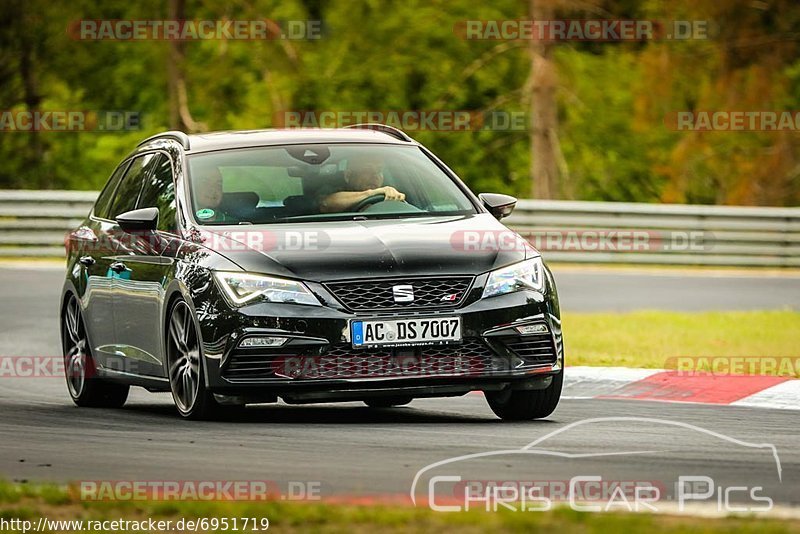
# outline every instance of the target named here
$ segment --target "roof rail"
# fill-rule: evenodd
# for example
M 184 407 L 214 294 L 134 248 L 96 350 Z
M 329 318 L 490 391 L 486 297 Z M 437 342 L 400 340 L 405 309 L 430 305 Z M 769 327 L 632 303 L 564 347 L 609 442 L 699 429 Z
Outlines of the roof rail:
M 385 124 L 377 123 L 361 123 L 347 126 L 343 128 L 366 129 L 378 131 L 389 135 L 403 141 L 409 142 L 414 141 L 406 133 L 399 129 Z
M 147 138 L 139 143 L 137 146 L 141 146 L 151 141 L 159 139 L 172 139 L 178 142 L 182 145 L 184 149 L 189 150 L 190 148 L 190 142 L 189 138 L 187 134 L 181 131 L 168 131 L 159 133 Z

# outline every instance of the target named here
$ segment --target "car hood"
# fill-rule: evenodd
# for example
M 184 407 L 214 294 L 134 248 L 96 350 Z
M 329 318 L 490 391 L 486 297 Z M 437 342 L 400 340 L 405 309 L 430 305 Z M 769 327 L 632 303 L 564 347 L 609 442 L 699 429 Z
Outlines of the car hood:
M 489 214 L 478 214 L 466 216 L 335 221 L 329 222 L 227 227 L 204 231 L 204 245 L 224 255 L 247 271 L 315 281 L 326 281 L 395 276 L 470 274 L 476 275 L 538 254 L 531 246 Z

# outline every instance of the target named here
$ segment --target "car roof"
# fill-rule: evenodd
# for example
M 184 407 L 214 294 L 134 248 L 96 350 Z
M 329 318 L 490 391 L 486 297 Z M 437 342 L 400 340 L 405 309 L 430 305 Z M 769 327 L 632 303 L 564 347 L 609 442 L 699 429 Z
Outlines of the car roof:
M 362 143 L 372 143 L 405 145 L 418 144 L 415 142 L 402 140 L 390 134 L 378 130 L 354 128 L 324 129 L 299 128 L 295 129 L 273 129 L 211 132 L 196 134 L 185 136 L 188 142 L 189 147 L 186 151 L 187 155 L 192 154 L 220 150 L 265 146 L 274 146 L 292 144 Z M 138 149 L 150 148 L 151 145 L 170 137 L 169 133 L 154 136 L 141 144 Z

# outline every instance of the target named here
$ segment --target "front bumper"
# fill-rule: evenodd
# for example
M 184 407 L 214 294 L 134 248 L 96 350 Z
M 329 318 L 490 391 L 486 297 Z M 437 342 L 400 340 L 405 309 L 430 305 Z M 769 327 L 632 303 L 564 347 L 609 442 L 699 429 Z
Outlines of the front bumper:
M 313 402 L 323 400 L 348 400 L 398 394 L 415 397 L 459 395 L 475 390 L 494 391 L 509 388 L 539 388 L 548 386 L 552 376 L 563 369 L 563 346 L 557 297 L 554 289 L 546 292 L 523 291 L 486 299 L 478 299 L 458 309 L 426 312 L 353 313 L 340 306 L 313 307 L 285 304 L 259 303 L 200 318 L 206 378 L 209 389 L 218 395 L 244 397 L 250 402 L 274 400 L 278 396 L 289 402 Z M 349 320 L 356 319 L 447 316 L 461 316 L 463 344 L 390 349 L 352 349 L 349 337 Z M 271 335 L 290 338 L 288 342 L 279 348 L 245 349 L 238 346 L 242 339 L 254 335 Z M 516 327 L 531 324 L 545 325 L 546 332 L 522 336 Z

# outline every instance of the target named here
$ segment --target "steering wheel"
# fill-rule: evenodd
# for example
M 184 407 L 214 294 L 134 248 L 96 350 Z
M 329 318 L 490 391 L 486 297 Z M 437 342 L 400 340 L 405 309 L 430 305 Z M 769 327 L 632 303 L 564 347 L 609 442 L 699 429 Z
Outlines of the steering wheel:
M 360 201 L 354 205 L 351 209 L 353 211 L 361 211 L 372 205 L 376 204 L 385 200 L 385 193 L 376 193 Z

